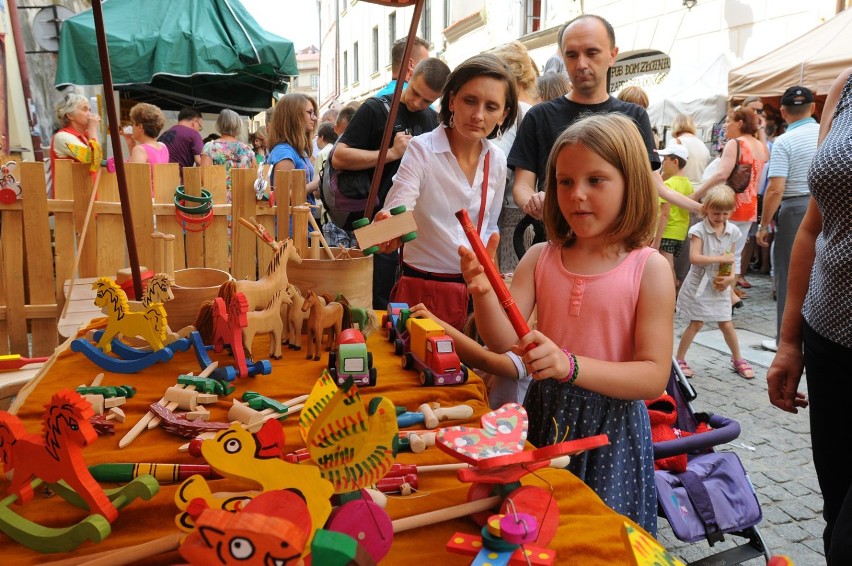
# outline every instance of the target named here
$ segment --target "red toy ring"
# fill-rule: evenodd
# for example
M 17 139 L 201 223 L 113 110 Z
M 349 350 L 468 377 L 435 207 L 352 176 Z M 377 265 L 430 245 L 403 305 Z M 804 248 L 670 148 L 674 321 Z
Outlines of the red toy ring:
M 206 229 L 211 223 L 214 215 L 212 209 L 205 214 L 200 216 L 194 215 L 188 215 L 179 209 L 175 208 L 175 215 L 179 224 L 186 230 L 190 232 L 200 232 Z

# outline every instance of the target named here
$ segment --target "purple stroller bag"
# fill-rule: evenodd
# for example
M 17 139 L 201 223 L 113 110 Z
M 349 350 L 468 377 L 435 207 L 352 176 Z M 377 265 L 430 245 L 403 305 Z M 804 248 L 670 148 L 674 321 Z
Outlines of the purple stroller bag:
M 742 530 L 760 523 L 762 512 L 752 485 L 738 456 L 732 452 L 714 452 L 690 457 L 687 472 L 675 473 L 667 471 L 656 471 L 655 476 L 659 504 L 676 537 L 684 542 L 694 542 L 705 538 L 721 540 L 717 535 Z

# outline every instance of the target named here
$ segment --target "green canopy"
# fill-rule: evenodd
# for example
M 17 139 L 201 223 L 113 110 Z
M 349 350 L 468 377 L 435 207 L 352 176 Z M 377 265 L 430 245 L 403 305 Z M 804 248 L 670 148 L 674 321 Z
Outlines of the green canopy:
M 201 111 L 216 112 L 227 107 L 245 115 L 262 111 L 271 106 L 273 91 L 286 91 L 288 79 L 299 74 L 292 42 L 262 29 L 238 0 L 104 0 L 102 6 L 114 87 L 125 96 L 172 111 L 189 105 Z M 55 83 L 57 88 L 73 85 L 102 85 L 94 21 L 91 9 L 63 21 Z

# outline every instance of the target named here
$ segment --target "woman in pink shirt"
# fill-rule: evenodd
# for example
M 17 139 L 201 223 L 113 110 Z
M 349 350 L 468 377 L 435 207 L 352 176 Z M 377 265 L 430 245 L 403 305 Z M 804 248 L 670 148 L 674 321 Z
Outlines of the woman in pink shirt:
M 130 152 L 129 163 L 140 163 L 157 164 L 169 162 L 169 154 L 168 147 L 156 139 L 165 124 L 165 118 L 162 111 L 156 106 L 145 103 L 140 103 L 133 106 L 130 111 L 131 125 L 131 133 L 124 133 L 124 137 Z M 152 182 L 151 195 L 154 196 L 153 181 L 153 168 L 151 174 Z

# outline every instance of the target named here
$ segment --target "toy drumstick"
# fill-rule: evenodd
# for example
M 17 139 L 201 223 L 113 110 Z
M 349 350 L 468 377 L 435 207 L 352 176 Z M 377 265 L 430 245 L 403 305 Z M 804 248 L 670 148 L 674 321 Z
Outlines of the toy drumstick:
M 461 209 L 454 214 L 461 224 L 464 232 L 470 242 L 472 250 L 483 267 L 485 274 L 492 286 L 509 320 L 519 339 L 530 332 L 528 325 L 521 315 L 514 300 L 502 279 L 471 221 L 466 209 Z M 527 350 L 533 348 L 536 344 L 530 344 Z

